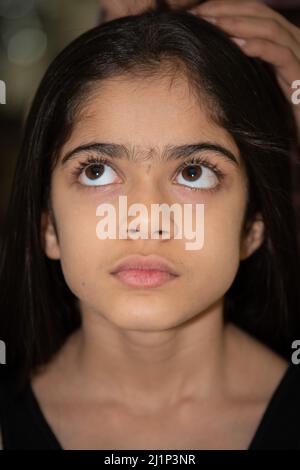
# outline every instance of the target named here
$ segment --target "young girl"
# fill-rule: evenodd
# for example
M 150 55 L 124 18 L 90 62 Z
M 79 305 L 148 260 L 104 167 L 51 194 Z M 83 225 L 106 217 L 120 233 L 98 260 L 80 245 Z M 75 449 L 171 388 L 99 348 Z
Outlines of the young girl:
M 57 57 L 46 72 L 30 110 L 15 175 L 2 248 L 0 339 L 6 342 L 7 365 L 1 366 L 0 421 L 4 449 L 223 449 L 298 448 L 300 369 L 290 363 L 292 341 L 299 338 L 299 260 L 290 190 L 290 151 L 296 131 L 289 104 L 278 86 L 272 68 L 260 60 L 247 57 L 219 28 L 186 12 L 149 11 L 137 16 L 125 17 L 99 26 L 79 37 Z M 204 204 L 204 246 L 199 250 L 186 250 L 186 238 L 175 238 L 176 224 L 172 218 L 168 238 L 163 238 L 161 226 L 155 227 L 158 237 L 101 239 L 96 236 L 97 206 L 107 203 L 118 211 L 120 196 L 126 196 L 128 205 L 139 203 L 148 209 L 144 218 L 151 225 L 151 204 L 191 204 L 195 216 L 196 204 Z M 124 221 L 117 220 L 117 232 Z

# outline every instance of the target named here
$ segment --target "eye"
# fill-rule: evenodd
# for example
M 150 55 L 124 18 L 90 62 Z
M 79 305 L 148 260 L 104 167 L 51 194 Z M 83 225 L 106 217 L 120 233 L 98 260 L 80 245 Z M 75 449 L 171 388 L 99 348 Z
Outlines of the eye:
M 200 189 L 210 189 L 214 188 L 218 185 L 220 177 L 214 169 L 210 168 L 205 164 L 190 162 L 185 162 L 184 167 L 179 170 L 176 180 L 177 183 L 187 186 L 191 188 Z
M 98 186 L 111 184 L 115 182 L 117 177 L 116 173 L 111 166 L 103 162 L 97 162 L 88 165 L 82 168 L 78 179 L 81 184 L 87 186 Z

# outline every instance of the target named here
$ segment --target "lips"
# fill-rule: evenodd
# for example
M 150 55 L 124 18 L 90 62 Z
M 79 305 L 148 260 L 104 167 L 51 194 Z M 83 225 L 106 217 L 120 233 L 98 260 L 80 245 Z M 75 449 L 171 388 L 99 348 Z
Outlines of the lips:
M 152 255 L 150 256 L 131 256 L 120 262 L 112 269 L 111 274 L 115 274 L 122 271 L 134 270 L 157 271 L 165 272 L 173 275 L 178 277 L 178 274 L 173 267 L 170 262 L 164 259 L 157 256 Z
M 132 256 L 118 263 L 113 269 L 111 273 L 113 275 L 120 281 L 125 284 L 132 287 L 158 287 L 167 282 L 176 279 L 178 275 L 171 263 L 164 259 L 157 256 L 152 255 L 150 256 Z

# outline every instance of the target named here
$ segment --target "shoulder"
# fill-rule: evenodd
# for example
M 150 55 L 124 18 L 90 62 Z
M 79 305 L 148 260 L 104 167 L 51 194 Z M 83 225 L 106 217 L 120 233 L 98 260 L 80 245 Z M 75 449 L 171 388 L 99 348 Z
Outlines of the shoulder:
M 0 426 L 1 424 L 1 420 L 3 413 L 3 409 L 4 411 L 6 404 L 7 406 L 7 400 L 11 397 L 11 393 L 13 389 L 13 385 L 11 380 L 6 378 L 0 378 Z
M 19 393 L 18 388 L 15 383 L 15 381 L 10 378 L 0 378 L 0 427 L 2 426 L 8 414 L 11 410 L 14 410 L 15 404 L 17 404 L 19 397 Z
M 48 440 L 47 431 L 35 403 L 31 391 L 29 381 L 23 381 L 22 383 L 14 378 L 7 378 L 0 381 L 0 439 L 2 449 L 16 450 L 23 449 L 43 449 L 49 448 L 49 444 Z
M 239 385 L 247 391 L 250 396 L 256 397 L 261 400 L 268 399 L 283 378 L 289 366 L 288 361 L 251 335 L 235 325 L 228 324 L 226 337 L 228 354 L 230 367 L 232 371 L 232 380 L 237 386 Z
M 290 363 L 287 369 L 275 390 L 272 396 L 263 418 L 261 425 L 253 442 L 252 449 L 289 450 L 300 450 L 300 432 L 299 428 L 300 416 L 300 366 Z
M 22 393 L 23 389 L 22 388 L 17 386 L 17 384 L 16 380 L 15 380 L 10 377 L 0 377 L 0 417 L 1 415 L 1 409 L 3 408 L 2 404 L 7 401 L 11 401 L 18 398 Z
M 247 400 L 262 403 L 263 415 L 251 449 L 300 449 L 300 431 L 299 427 L 300 417 L 300 365 L 295 365 L 282 357 L 252 336 L 235 326 L 230 326 L 228 337 L 230 356 L 231 383 L 236 393 Z
M 3 427 L 6 420 L 6 415 L 7 409 L 9 405 L 9 398 L 11 397 L 12 385 L 11 381 L 8 379 L 4 379 L 0 377 L 0 450 L 4 450 L 4 448 L 2 432 Z

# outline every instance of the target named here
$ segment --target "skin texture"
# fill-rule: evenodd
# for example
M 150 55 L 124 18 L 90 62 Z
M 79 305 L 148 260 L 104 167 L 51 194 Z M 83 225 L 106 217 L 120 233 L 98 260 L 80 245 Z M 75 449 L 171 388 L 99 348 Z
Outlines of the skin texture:
M 249 57 L 258 57 L 273 65 L 275 70 L 278 82 L 288 100 L 291 104 L 297 125 L 298 133 L 298 143 L 300 143 L 300 104 L 295 103 L 292 97 L 296 87 L 292 87 L 293 82 L 300 79 L 300 28 L 290 22 L 280 14 L 260 1 L 246 0 L 209 0 L 191 9 L 191 5 L 198 3 L 187 0 L 178 0 L 169 4 L 175 7 L 181 6 L 213 23 L 228 33 L 231 37 Z M 127 0 L 125 2 L 105 0 L 101 0 L 101 4 L 107 9 L 107 20 L 128 14 L 139 14 L 145 6 L 143 1 Z M 151 0 L 145 3 L 154 5 Z
M 100 7 L 105 11 L 105 15 L 104 20 L 109 21 L 119 17 L 126 16 L 132 14 L 139 14 L 144 10 L 151 7 L 156 6 L 156 1 L 152 0 L 102 0 L 100 2 Z M 198 2 L 194 0 L 171 0 L 168 2 L 173 8 L 180 7 L 184 7 L 189 8 L 195 6 Z
M 95 96 L 87 112 L 90 116 L 74 129 L 73 137 L 62 150 L 62 154 L 84 143 L 96 140 L 137 146 L 136 161 L 119 163 L 118 167 L 124 175 L 123 182 L 119 175 L 113 178 L 116 182 L 98 190 L 76 186 L 70 182 L 69 173 L 74 167 L 74 162 L 63 170 L 59 168 L 54 172 L 52 186 L 52 202 L 59 233 L 60 245 L 57 250 L 61 259 L 64 274 L 70 287 L 82 301 L 82 307 L 93 314 L 102 315 L 120 328 L 154 330 L 174 327 L 211 307 L 227 291 L 235 276 L 240 261 L 239 240 L 245 205 L 245 181 L 242 172 L 238 172 L 232 163 L 224 163 L 221 168 L 228 176 L 216 194 L 212 195 L 205 191 L 196 191 L 168 182 L 178 167 L 178 162 L 165 164 L 159 162 L 163 147 L 208 140 L 220 142 L 238 156 L 238 150 L 221 129 L 217 131 L 200 116 L 196 100 L 192 100 L 188 88 L 182 84 L 174 87 L 174 92 L 168 92 L 168 81 L 161 87 L 158 79 L 132 84 L 121 80 L 108 83 Z M 118 206 L 118 195 L 128 195 L 128 206 L 136 202 L 145 204 L 150 209 L 150 203 L 202 203 L 206 205 L 205 248 L 194 252 L 185 250 L 185 240 L 98 240 L 95 236 L 95 207 L 102 202 L 108 202 Z M 147 254 L 155 253 L 169 258 L 181 276 L 171 285 L 159 288 L 154 295 L 149 292 L 138 294 L 133 290 L 124 288 L 107 274 L 110 268 L 123 256 L 136 253 Z M 154 149 L 149 160 L 144 158 L 149 149 Z M 215 164 L 221 159 L 211 155 L 211 162 Z M 170 292 L 176 292 L 175 298 Z
M 267 403 L 286 368 L 286 362 L 238 328 L 223 324 L 223 297 L 235 277 L 240 261 L 253 253 L 263 241 L 263 222 L 257 219 L 246 238 L 240 235 L 246 200 L 246 177 L 237 147 L 226 131 L 212 123 L 182 76 L 171 82 L 166 76 L 144 79 L 121 77 L 102 82 L 87 101 L 70 137 L 61 150 L 58 164 L 52 174 L 51 201 L 58 234 L 57 238 L 49 213 L 43 215 L 43 236 L 46 256 L 60 260 L 67 284 L 79 299 L 82 316 L 82 327 L 70 337 L 52 361 L 32 379 L 32 386 L 45 416 L 65 449 L 124 448 L 247 448 Z M 118 195 L 127 195 L 129 204 L 139 202 L 148 205 L 155 202 L 205 204 L 205 243 L 202 250 L 192 252 L 184 249 L 184 239 L 100 240 L 95 236 L 96 208 L 102 201 L 117 205 Z M 211 139 L 232 151 L 239 163 L 239 167 L 210 151 L 205 153 L 207 160 L 220 168 L 225 176 L 215 192 L 204 190 L 193 191 L 177 180 L 178 161 L 162 162 L 161 157 L 164 146 L 199 142 Z M 60 163 L 67 151 L 91 141 L 120 143 L 134 150 L 135 161 L 119 160 L 113 161 L 116 174 L 111 183 L 96 189 L 85 186 L 71 174 L 79 161 L 84 161 L 89 155 L 81 153 L 64 165 Z M 157 288 L 137 289 L 123 285 L 109 274 L 112 267 L 118 260 L 130 254 L 157 254 L 172 262 L 179 275 L 175 280 Z

